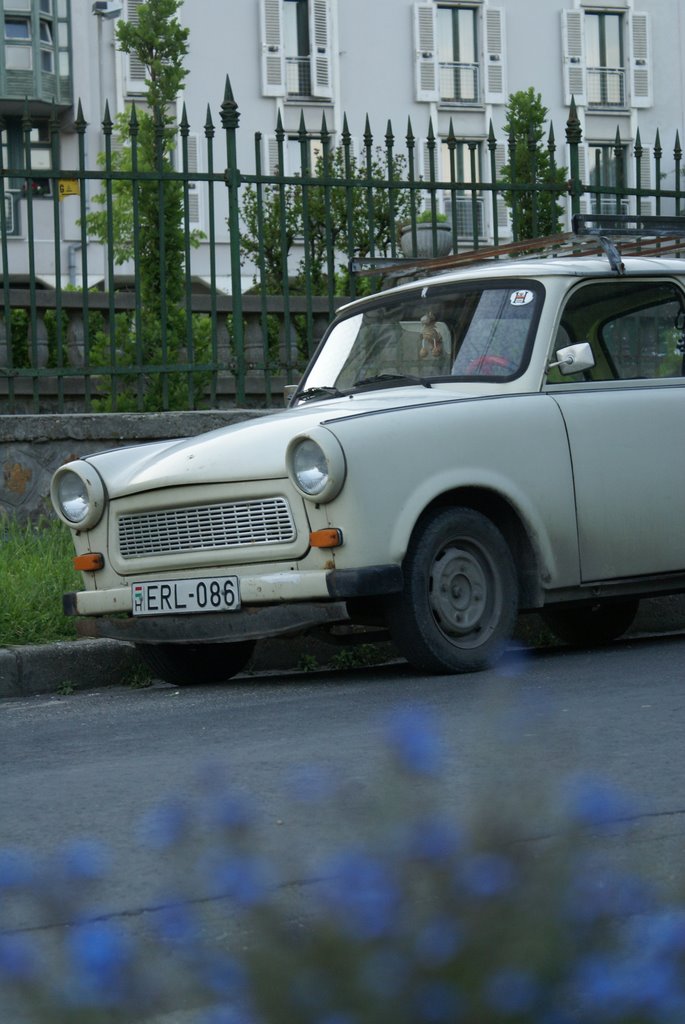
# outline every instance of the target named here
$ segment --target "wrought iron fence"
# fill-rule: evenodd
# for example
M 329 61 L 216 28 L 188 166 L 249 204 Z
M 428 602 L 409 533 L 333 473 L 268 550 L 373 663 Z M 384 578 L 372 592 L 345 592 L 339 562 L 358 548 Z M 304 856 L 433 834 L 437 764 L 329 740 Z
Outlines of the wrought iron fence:
M 23 117 L 23 163 L 0 169 L 0 213 L 3 307 L 0 316 L 0 412 L 128 411 L 280 404 L 282 386 L 295 380 L 339 305 L 377 285 L 348 272 L 352 259 L 402 261 L 401 227 L 415 254 L 422 216 L 436 225 L 439 213 L 447 213 L 453 252 L 519 238 L 524 208 L 535 230 L 544 204 L 560 190 L 533 170 L 531 182 L 502 177 L 502 168 L 513 156 L 515 140 L 488 135 L 485 140 L 459 139 L 452 129 L 440 140 L 429 123 L 425 137 L 414 135 L 411 123 L 400 143 L 389 125 L 383 137 L 374 139 L 367 119 L 362 146 L 355 145 L 346 123 L 335 144 L 323 118 L 319 132 L 307 132 L 303 119 L 293 139 L 278 121 L 272 140 L 254 135 L 254 168 L 247 172 L 237 167 L 238 110 L 228 81 L 216 128 L 210 114 L 196 137 L 184 114 L 178 128 L 174 164 L 142 165 L 139 117 L 133 108 L 121 137 L 105 109 L 103 154 L 97 167 L 85 160 L 87 126 L 79 105 L 75 128 L 79 158 L 70 166 L 61 165 L 59 123 L 50 118 L 51 166 L 31 166 L 31 117 Z M 548 141 L 552 178 L 558 165 L 568 168 L 563 215 L 607 209 L 679 214 L 683 206 L 679 136 L 673 149 L 674 189 L 663 188 L 659 133 L 650 152 L 641 145 L 639 132 L 629 154 L 617 131 L 614 177 L 609 185 L 587 172 L 579 121 L 573 104 L 566 126 L 564 157 L 559 159 L 552 129 Z M 160 263 L 150 283 L 150 242 Z M 170 202 L 182 231 L 174 239 L 174 218 L 166 219 Z M 203 212 L 204 237 L 196 235 L 198 213 Z

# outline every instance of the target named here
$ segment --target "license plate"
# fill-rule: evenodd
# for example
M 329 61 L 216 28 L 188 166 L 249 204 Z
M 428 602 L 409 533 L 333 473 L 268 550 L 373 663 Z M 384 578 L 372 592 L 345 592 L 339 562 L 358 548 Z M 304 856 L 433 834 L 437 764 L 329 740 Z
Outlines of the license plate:
M 240 592 L 238 576 L 200 578 L 157 581 L 135 582 L 131 585 L 133 615 L 183 614 L 209 612 L 235 611 L 240 608 Z

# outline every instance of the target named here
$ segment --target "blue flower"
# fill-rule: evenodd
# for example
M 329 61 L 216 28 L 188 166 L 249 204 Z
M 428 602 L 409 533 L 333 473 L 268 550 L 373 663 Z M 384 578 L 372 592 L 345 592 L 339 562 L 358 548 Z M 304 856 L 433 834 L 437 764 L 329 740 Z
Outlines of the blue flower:
M 230 897 L 238 907 L 248 908 L 263 903 L 275 883 L 273 871 L 270 864 L 262 857 L 246 854 L 236 853 L 227 855 L 215 860 L 209 858 L 204 867 L 214 884 L 214 888 L 223 896 Z
M 18 848 L 0 849 L 0 891 L 25 888 L 34 882 L 36 875 L 36 869 L 33 859 L 28 851 Z
M 173 945 L 182 945 L 188 949 L 198 940 L 200 933 L 197 920 L 187 903 L 169 902 L 156 912 L 153 919 L 153 925 L 156 932 L 163 941 Z
M 624 936 L 629 947 L 656 956 L 681 956 L 685 951 L 685 909 L 669 908 L 630 919 L 625 925 Z
M 461 831 L 453 822 L 436 816 L 419 819 L 410 826 L 408 846 L 408 853 L 409 857 L 436 863 L 443 863 L 448 861 L 459 852 L 463 844 Z
M 460 867 L 459 878 L 469 894 L 481 898 L 492 898 L 510 892 L 516 880 L 516 871 L 511 861 L 503 855 L 490 852 L 476 853 L 464 861 Z
M 37 979 L 40 973 L 40 964 L 34 947 L 25 937 L 13 935 L 0 935 L 0 978 L 4 978 L 10 982 L 22 983 Z
M 381 937 L 389 931 L 395 922 L 400 901 L 400 895 L 396 884 L 392 878 L 387 864 L 361 850 L 350 850 L 335 857 L 325 868 L 326 875 L 330 876 L 325 891 L 327 898 L 350 929 L 361 939 L 373 939 Z
M 598 1021 L 621 1021 L 647 1014 L 657 1021 L 682 1019 L 685 1002 L 680 969 L 674 962 L 640 957 L 625 957 L 619 948 L 610 953 L 596 954 L 584 958 L 577 965 L 571 980 L 571 995 L 578 1006 L 593 1024 Z
M 135 949 L 129 934 L 109 922 L 94 922 L 76 928 L 66 940 L 74 972 L 69 985 L 69 996 L 75 1004 L 97 1003 L 106 1008 L 126 1004 L 129 988 L 130 974 L 135 962 Z
M 427 710 L 416 707 L 406 707 L 397 710 L 389 716 L 386 735 L 388 746 L 397 759 L 402 768 L 413 774 L 419 775 L 436 776 L 440 772 L 443 762 L 443 751 L 433 716 Z
M 636 816 L 637 810 L 635 803 L 622 791 L 608 782 L 582 773 L 577 773 L 566 780 L 563 794 L 567 815 L 571 823 L 586 827 L 599 827 L 616 826 L 628 822 Z
M 564 901 L 568 918 L 580 924 L 591 924 L 602 917 L 621 917 L 645 913 L 651 910 L 653 905 L 653 892 L 648 883 L 638 876 L 617 869 L 612 865 L 592 854 L 578 859 L 575 871 L 568 882 L 564 895 Z
M 79 839 L 65 844 L 61 849 L 57 851 L 55 869 L 61 876 L 70 881 L 97 881 L 104 877 L 109 867 L 109 855 L 105 846 L 97 841 L 85 839 Z
M 200 969 L 200 975 L 202 979 L 215 995 L 221 998 L 231 999 L 234 1009 L 239 1008 L 244 1017 L 245 1021 L 251 1020 L 248 1010 L 247 1001 L 247 980 L 244 967 L 233 957 L 216 950 L 207 950 L 201 960 Z M 238 1017 L 228 1019 L 237 1022 L 242 1020 Z

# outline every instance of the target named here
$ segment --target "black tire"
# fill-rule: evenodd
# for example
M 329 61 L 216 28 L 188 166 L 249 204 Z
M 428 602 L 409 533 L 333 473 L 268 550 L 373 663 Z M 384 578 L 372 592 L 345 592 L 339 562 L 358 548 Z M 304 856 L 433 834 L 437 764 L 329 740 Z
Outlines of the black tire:
M 570 645 L 578 647 L 595 647 L 610 643 L 625 633 L 632 624 L 638 611 L 639 599 L 628 599 L 620 601 L 589 603 L 570 607 L 545 609 L 542 613 L 544 621 L 557 638 Z
M 225 682 L 243 669 L 249 661 L 255 646 L 255 641 L 242 641 L 234 643 L 206 644 L 137 644 L 136 649 L 156 677 L 177 686 L 196 685 Z
M 411 540 L 404 564 L 404 590 L 388 600 L 387 617 L 392 638 L 400 653 L 417 669 L 434 673 L 460 673 L 478 671 L 491 666 L 501 655 L 515 628 L 518 606 L 517 574 L 511 552 L 499 529 L 481 513 L 465 508 L 447 508 L 428 513 L 419 523 Z

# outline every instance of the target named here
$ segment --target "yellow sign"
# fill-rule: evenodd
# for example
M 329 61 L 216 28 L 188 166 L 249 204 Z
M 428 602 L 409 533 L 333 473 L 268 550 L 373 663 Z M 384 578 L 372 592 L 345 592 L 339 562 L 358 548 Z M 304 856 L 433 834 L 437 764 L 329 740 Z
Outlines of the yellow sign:
M 60 201 L 66 197 L 72 195 L 80 195 L 80 190 L 79 181 L 76 179 L 59 179 L 58 192 Z

